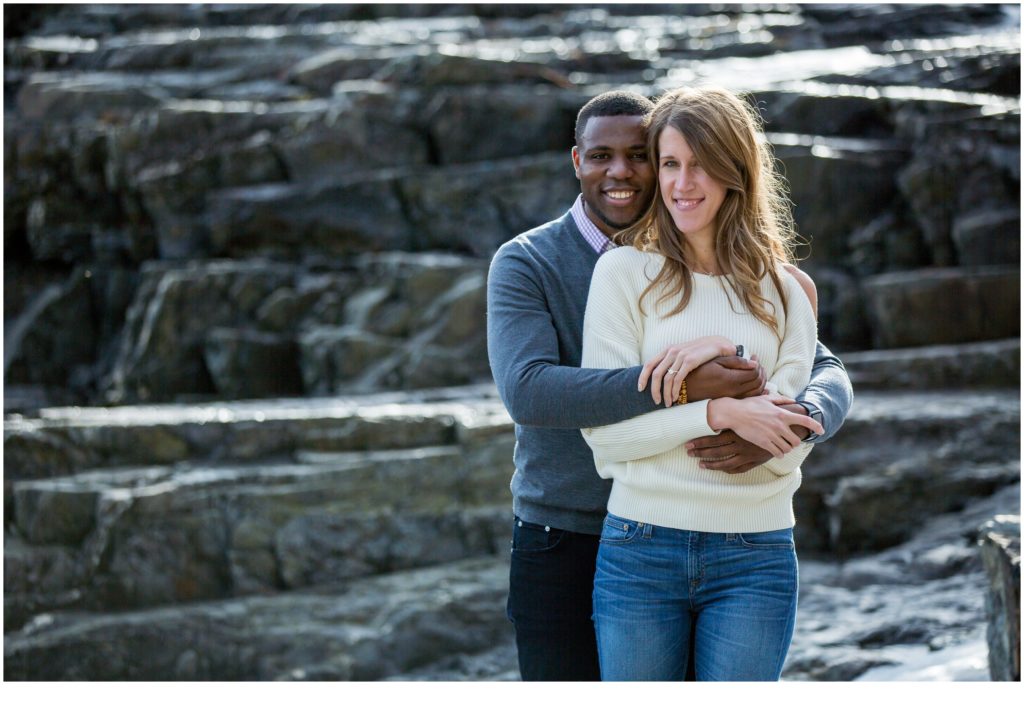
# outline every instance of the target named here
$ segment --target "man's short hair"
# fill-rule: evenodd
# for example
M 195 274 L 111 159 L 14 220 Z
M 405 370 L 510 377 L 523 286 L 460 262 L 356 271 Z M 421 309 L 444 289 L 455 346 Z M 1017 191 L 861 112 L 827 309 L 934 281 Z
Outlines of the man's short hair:
M 645 116 L 654 109 L 654 101 L 642 95 L 626 91 L 609 91 L 601 94 L 593 98 L 582 107 L 578 114 L 575 127 L 575 142 L 579 145 L 588 120 L 592 117 L 615 116 Z

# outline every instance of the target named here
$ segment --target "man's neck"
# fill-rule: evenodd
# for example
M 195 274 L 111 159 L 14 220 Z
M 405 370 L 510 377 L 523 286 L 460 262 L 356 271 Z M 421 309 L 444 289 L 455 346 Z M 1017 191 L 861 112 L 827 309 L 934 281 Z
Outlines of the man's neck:
M 584 213 L 590 222 L 604 235 L 611 240 L 621 230 L 612 228 L 599 217 L 592 213 L 585 200 L 582 203 Z

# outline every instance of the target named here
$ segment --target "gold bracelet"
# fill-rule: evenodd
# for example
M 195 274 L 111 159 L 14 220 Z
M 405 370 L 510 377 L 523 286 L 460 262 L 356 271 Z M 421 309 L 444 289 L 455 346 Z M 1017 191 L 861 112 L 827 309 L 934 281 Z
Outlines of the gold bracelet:
M 677 404 L 682 405 L 687 403 L 687 388 L 685 378 L 681 384 L 680 391 L 677 400 Z

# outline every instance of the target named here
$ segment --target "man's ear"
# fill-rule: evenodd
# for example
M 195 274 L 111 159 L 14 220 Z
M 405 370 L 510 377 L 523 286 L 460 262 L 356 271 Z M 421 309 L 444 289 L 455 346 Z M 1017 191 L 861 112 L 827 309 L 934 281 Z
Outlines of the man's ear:
M 573 146 L 571 151 L 572 159 L 574 166 L 576 178 L 580 180 L 580 168 L 579 157 L 580 159 L 578 148 L 577 146 Z

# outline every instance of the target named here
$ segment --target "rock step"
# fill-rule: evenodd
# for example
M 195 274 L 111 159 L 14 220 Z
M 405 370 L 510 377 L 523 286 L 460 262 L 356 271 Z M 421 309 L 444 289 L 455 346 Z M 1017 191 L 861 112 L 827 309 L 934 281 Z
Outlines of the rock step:
M 969 640 L 979 654 L 972 681 L 989 681 L 984 658 L 987 580 L 982 565 L 983 550 L 978 546 L 978 528 L 995 515 L 1019 512 L 1020 488 L 1019 480 L 987 497 L 972 499 L 961 511 L 939 515 L 922 508 L 926 519 L 904 543 L 875 554 L 854 556 L 847 559 L 818 561 L 800 557 L 800 612 L 783 676 L 787 680 L 843 681 L 856 679 L 873 669 L 863 680 L 934 680 L 951 671 L 950 656 Z M 934 653 L 934 657 L 910 669 L 899 670 L 914 649 L 924 657 Z M 805 531 L 797 524 L 798 549 L 802 548 L 800 537 Z
M 15 627 L 36 612 L 72 607 L 93 610 L 115 610 L 175 602 L 225 598 L 252 593 L 298 588 L 502 552 L 506 547 L 510 509 L 507 498 L 514 438 L 506 435 L 467 445 L 363 453 L 298 455 L 313 463 L 245 466 L 197 465 L 110 470 L 13 484 L 10 514 L 15 526 L 5 541 L 5 624 Z
M 30 593 L 35 587 L 52 598 L 101 574 L 111 581 L 142 566 L 156 572 L 172 572 L 184 562 L 206 573 L 181 591 L 161 576 L 146 585 L 104 584 L 120 592 L 114 600 L 126 603 L 209 596 L 310 583 L 317 571 L 290 561 L 288 553 L 313 552 L 331 572 L 415 566 L 436 555 L 425 544 L 436 538 L 452 556 L 502 540 L 513 440 L 511 420 L 483 386 L 435 394 L 450 399 L 461 392 L 462 403 L 395 403 L 396 395 L 368 397 L 364 408 L 352 404 L 359 400 L 280 404 L 244 402 L 203 407 L 156 407 L 50 410 L 35 424 L 48 424 L 62 441 L 60 430 L 74 429 L 80 443 L 94 421 L 111 431 L 106 444 L 135 445 L 158 420 L 162 429 L 190 435 L 193 445 L 229 440 L 232 420 L 247 426 L 253 412 L 264 412 L 263 426 L 277 421 L 290 442 L 277 438 L 273 444 L 301 463 L 222 465 L 198 458 L 169 467 L 112 467 L 102 470 L 68 468 L 68 477 L 15 479 L 8 465 L 8 516 L 16 533 L 37 547 L 17 554 L 10 567 L 24 573 L 10 589 Z M 900 541 L 927 511 L 957 509 L 969 496 L 991 492 L 1014 476 L 1013 458 L 1019 454 L 1019 397 L 1010 390 L 860 393 L 851 415 L 837 437 L 811 452 L 794 506 L 800 522 L 808 524 L 802 544 L 811 550 L 827 552 L 873 549 Z M 342 455 L 302 448 L 306 422 L 323 433 L 348 438 L 378 429 L 412 447 L 445 436 L 444 445 Z M 473 523 L 499 523 L 478 540 L 462 536 L 458 509 L 484 508 Z M 360 538 L 377 530 L 386 531 L 400 553 L 374 556 Z M 883 529 L 864 516 L 889 508 L 896 497 L 910 502 Z M 53 583 L 41 588 L 37 580 L 49 561 L 81 563 L 72 568 L 56 567 Z M 333 432 L 322 424 L 325 409 L 356 424 Z M 8 456 L 37 439 L 38 427 L 19 443 L 9 438 Z M 220 427 L 195 420 L 198 415 L 214 421 L 220 411 Z
M 809 550 L 838 553 L 873 550 L 904 541 L 933 513 L 957 510 L 972 497 L 991 493 L 1000 487 L 1019 479 L 1020 433 L 1020 396 L 1016 390 L 939 390 L 928 392 L 858 392 L 849 418 L 834 439 L 815 447 L 803 467 L 803 482 L 793 502 L 798 524 L 802 524 L 801 545 Z
M 763 110 L 762 114 L 769 129 L 776 130 L 773 125 L 784 124 L 788 131 L 826 136 L 870 137 L 878 138 L 900 134 L 911 136 L 907 120 L 914 112 L 952 112 L 980 117 L 1014 116 L 1020 113 L 1020 102 L 1014 98 L 978 91 L 958 91 L 933 87 L 924 87 L 897 81 L 876 86 L 842 82 L 826 82 L 807 80 L 776 84 L 773 88 L 755 92 L 752 96 Z M 995 56 L 1019 56 L 1019 50 L 992 51 Z
M 865 389 L 926 389 L 978 387 L 1012 387 L 1020 385 L 1020 337 L 1004 340 L 948 345 L 942 345 L 842 353 L 842 360 L 857 391 Z
M 1020 266 L 986 266 L 970 268 L 936 268 L 883 274 L 866 279 L 862 287 L 875 348 L 901 348 L 915 346 L 939 345 L 1001 339 L 1020 336 Z
M 41 410 L 39 418 L 8 417 L 4 422 L 5 484 L 16 479 L 32 479 L 71 474 L 103 467 L 171 464 L 184 461 L 212 460 L 229 462 L 263 460 L 277 456 L 291 456 L 300 451 L 344 451 L 468 444 L 511 429 L 511 423 L 491 384 L 412 392 L 394 392 L 343 398 L 323 398 L 225 402 L 189 405 L 141 405 L 110 408 L 53 408 Z
M 76 407 L 42 409 L 38 418 L 8 417 L 4 423 L 5 480 L 36 479 L 116 466 L 169 464 L 185 461 L 251 461 L 296 454 L 300 451 L 322 452 L 469 444 L 512 432 L 513 425 L 492 383 L 433 390 L 382 393 L 348 397 L 221 402 L 202 404 L 138 405 L 108 408 Z M 900 426 L 947 428 L 954 432 L 985 414 L 1015 416 L 1019 414 L 1019 396 L 995 388 L 975 391 L 906 391 L 870 393 L 870 404 L 858 397 L 842 431 L 829 444 L 863 439 L 877 432 L 881 438 Z M 921 436 L 926 441 L 943 432 Z
M 365 579 L 308 591 L 111 614 L 61 613 L 39 616 L 18 633 L 4 635 L 4 674 L 8 680 L 372 680 L 400 674 L 459 652 L 473 653 L 508 643 L 512 632 L 504 613 L 508 571 L 507 556 L 498 556 Z

